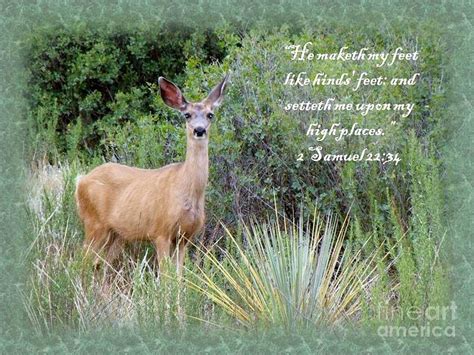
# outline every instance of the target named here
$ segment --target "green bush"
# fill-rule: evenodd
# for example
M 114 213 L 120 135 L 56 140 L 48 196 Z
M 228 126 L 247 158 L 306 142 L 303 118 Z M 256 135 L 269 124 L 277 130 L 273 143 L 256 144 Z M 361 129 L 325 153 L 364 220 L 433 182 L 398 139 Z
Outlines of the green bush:
M 195 33 L 189 28 L 168 26 L 164 27 L 157 26 L 144 32 L 139 30 L 127 33 L 119 33 L 105 29 L 92 30 L 81 26 L 45 33 L 41 31 L 32 35 L 31 48 L 27 60 L 31 73 L 31 86 L 30 99 L 33 110 L 32 118 L 36 127 L 36 142 L 49 143 L 52 139 L 61 153 L 71 150 L 75 152 L 86 151 L 90 156 L 93 150 L 98 149 L 100 140 L 104 138 L 100 129 L 105 124 L 111 126 L 125 123 L 129 120 L 134 120 L 137 114 L 147 114 L 154 111 L 154 97 L 149 91 L 149 84 L 157 81 L 160 75 L 171 77 L 178 83 L 182 84 L 186 62 L 190 57 L 198 58 L 204 62 L 211 62 L 221 59 L 225 53 L 213 32 Z M 71 146 L 67 143 L 67 136 L 75 133 L 75 128 L 80 120 L 82 127 L 81 133 L 75 145 Z M 53 159 L 49 145 L 45 144 L 42 148 Z

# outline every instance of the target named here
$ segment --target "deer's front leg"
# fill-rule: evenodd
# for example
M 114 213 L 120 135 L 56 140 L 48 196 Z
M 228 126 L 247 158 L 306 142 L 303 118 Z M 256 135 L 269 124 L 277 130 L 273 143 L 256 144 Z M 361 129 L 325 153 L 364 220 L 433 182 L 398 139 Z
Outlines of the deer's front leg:
M 173 252 L 173 265 L 176 265 L 178 274 L 181 275 L 184 263 L 185 253 L 187 241 L 184 237 L 180 237 L 176 242 L 175 249 Z
M 157 258 L 158 263 L 160 270 L 162 269 L 162 265 L 165 259 L 170 257 L 171 240 L 167 237 L 161 236 L 156 239 L 154 243 L 156 248 Z

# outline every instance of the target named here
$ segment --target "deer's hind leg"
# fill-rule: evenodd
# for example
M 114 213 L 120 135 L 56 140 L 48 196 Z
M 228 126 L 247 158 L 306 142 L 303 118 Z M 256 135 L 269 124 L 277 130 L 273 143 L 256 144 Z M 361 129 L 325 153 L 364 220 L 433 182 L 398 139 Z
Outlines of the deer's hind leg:
M 108 249 L 106 257 L 106 260 L 108 264 L 112 265 L 115 260 L 119 257 L 123 250 L 124 244 L 124 240 L 116 233 L 111 231 L 112 239 L 107 247 Z
M 92 256 L 94 261 L 93 262 L 95 268 L 98 268 L 100 261 L 101 257 L 100 255 L 105 248 L 112 234 L 109 228 L 105 226 L 98 223 L 85 223 L 85 238 L 83 246 L 85 251 L 85 256 Z

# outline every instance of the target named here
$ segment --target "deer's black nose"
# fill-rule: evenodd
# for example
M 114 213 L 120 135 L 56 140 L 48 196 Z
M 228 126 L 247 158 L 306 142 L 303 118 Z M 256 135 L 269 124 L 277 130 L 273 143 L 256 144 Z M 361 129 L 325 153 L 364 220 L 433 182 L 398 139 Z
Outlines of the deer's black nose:
M 194 129 L 194 133 L 197 137 L 201 137 L 206 133 L 206 129 L 205 129 L 202 127 L 198 127 Z

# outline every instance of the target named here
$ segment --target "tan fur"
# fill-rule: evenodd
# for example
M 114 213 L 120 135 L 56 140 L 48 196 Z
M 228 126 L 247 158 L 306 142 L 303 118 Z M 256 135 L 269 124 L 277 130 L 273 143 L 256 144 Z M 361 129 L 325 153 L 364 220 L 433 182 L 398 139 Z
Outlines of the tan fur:
M 193 115 L 186 123 L 187 143 L 186 162 L 170 164 L 159 169 L 143 169 L 112 163 L 104 164 L 93 169 L 89 174 L 78 178 L 75 196 L 79 215 L 84 224 L 86 238 L 84 244 L 86 250 L 98 253 L 102 250 L 107 251 L 106 260 L 110 263 L 119 255 L 125 242 L 141 240 L 151 241 L 156 245 L 158 261 L 161 262 L 166 257 L 172 255 L 180 268 L 183 263 L 186 243 L 200 231 L 205 221 L 205 190 L 208 180 L 208 140 L 210 120 L 206 118 L 216 105 L 216 100 L 221 100 L 227 77 L 213 90 L 207 99 L 197 104 L 187 103 L 179 90 L 170 86 L 170 82 L 160 82 L 168 91 L 161 93 L 166 103 L 171 102 L 170 106 L 177 108 L 186 115 Z M 195 130 L 197 126 L 206 128 L 205 138 L 196 139 Z M 217 87 L 220 93 L 216 97 Z

